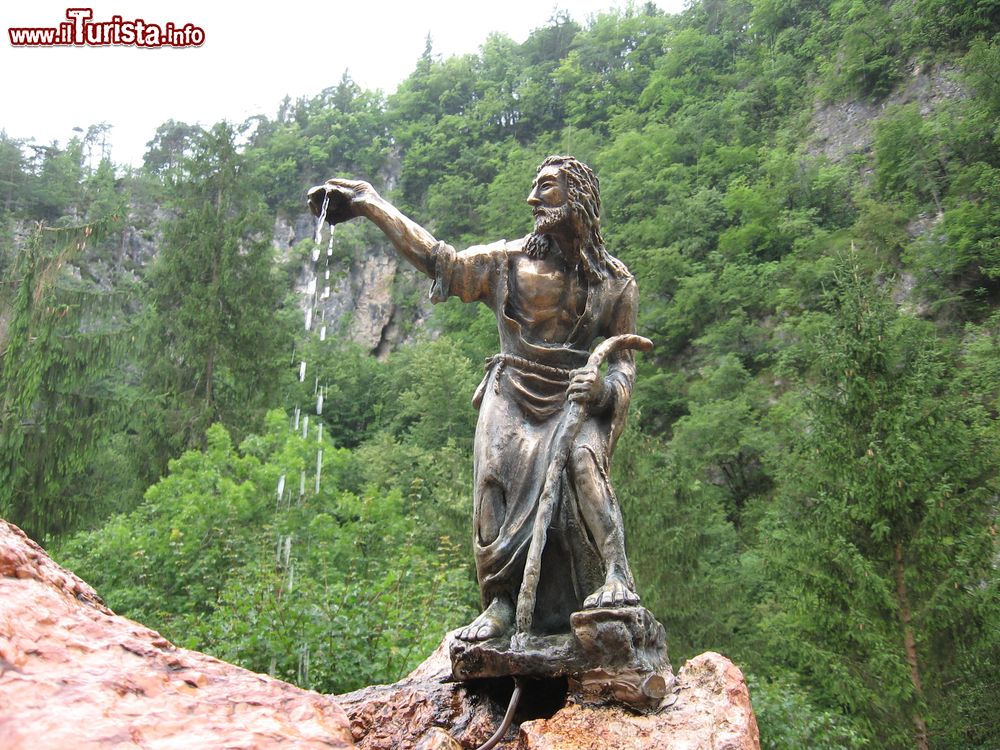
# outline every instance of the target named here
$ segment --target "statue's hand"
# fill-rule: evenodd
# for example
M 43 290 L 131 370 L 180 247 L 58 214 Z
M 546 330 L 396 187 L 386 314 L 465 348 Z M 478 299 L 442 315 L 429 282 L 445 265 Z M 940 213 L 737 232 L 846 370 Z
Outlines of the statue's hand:
M 378 197 L 377 193 L 370 184 L 364 181 L 333 178 L 322 185 L 311 188 L 308 192 L 308 204 L 313 215 L 319 218 L 326 196 L 330 196 L 324 219 L 333 225 L 346 221 L 361 215 L 361 208 L 364 203 Z
M 605 397 L 605 382 L 598 367 L 588 366 L 571 371 L 570 380 L 567 391 L 567 396 L 569 400 L 591 405 L 601 403 Z

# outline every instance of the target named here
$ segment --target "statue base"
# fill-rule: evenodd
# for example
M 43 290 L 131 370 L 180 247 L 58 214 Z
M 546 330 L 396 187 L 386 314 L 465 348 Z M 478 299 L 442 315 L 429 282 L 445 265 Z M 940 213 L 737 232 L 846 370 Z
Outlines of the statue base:
M 668 658 L 665 629 L 643 606 L 617 608 L 601 608 L 576 612 L 570 617 L 571 632 L 552 635 L 517 634 L 513 637 L 500 637 L 481 642 L 451 641 L 450 653 L 453 676 L 459 681 L 510 676 L 537 678 L 566 678 L 570 697 L 577 703 L 600 704 L 616 701 L 638 709 L 648 710 L 657 708 L 673 686 L 674 678 Z

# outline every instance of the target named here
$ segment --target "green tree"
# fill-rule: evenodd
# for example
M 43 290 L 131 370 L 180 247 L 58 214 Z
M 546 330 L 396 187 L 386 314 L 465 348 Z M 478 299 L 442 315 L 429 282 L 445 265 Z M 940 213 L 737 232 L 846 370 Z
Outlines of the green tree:
M 183 177 L 172 190 L 170 206 L 176 215 L 165 226 L 162 250 L 148 276 L 151 326 L 146 382 L 162 406 L 150 413 L 154 462 L 162 468 L 164 457 L 202 441 L 206 428 L 217 419 L 243 435 L 259 424 L 265 410 L 275 403 L 280 375 L 279 352 L 291 350 L 290 332 L 275 314 L 286 291 L 277 282 L 269 238 L 271 220 L 248 177 L 246 162 L 235 146 L 236 133 L 229 125 L 219 124 L 197 139 L 191 156 L 182 162 Z
M 70 139 L 65 149 L 60 148 L 56 142 L 48 146 L 33 146 L 35 179 L 31 180 L 27 196 L 28 200 L 25 209 L 28 215 L 34 219 L 54 223 L 66 214 L 75 222 L 80 218 L 77 207 L 81 194 L 79 187 L 84 176 L 83 153 L 83 143 L 78 137 Z
M 810 675 L 811 687 L 826 705 L 846 709 L 864 720 L 868 735 L 883 748 L 929 747 L 934 736 L 948 727 L 955 659 L 963 643 L 984 627 L 984 582 L 990 579 L 997 548 L 994 533 L 997 443 L 994 419 L 957 376 L 955 357 L 926 324 L 895 312 L 885 293 L 874 286 L 851 258 L 841 265 L 827 315 L 816 319 L 814 336 L 806 345 L 813 364 L 808 373 L 808 391 L 787 423 L 792 426 L 773 455 L 780 484 L 775 505 L 761 528 L 769 542 L 759 552 L 773 583 L 765 604 L 761 630 L 772 655 L 802 675 Z
M 194 146 L 198 139 L 204 136 L 204 130 L 199 126 L 175 121 L 171 119 L 158 127 L 153 139 L 146 144 L 147 149 L 143 162 L 145 169 L 170 183 L 174 183 L 183 176 L 182 171 L 185 165 L 190 163 Z
M 27 180 L 26 169 L 26 162 L 22 141 L 8 137 L 5 131 L 0 130 L 0 219 L 6 218 L 10 214 L 23 205 L 25 198 L 25 189 Z
M 921 114 L 916 104 L 891 109 L 876 123 L 875 136 L 876 168 L 876 187 L 884 195 L 916 201 L 922 203 L 931 201 L 938 212 L 942 211 L 942 196 L 946 181 L 943 166 L 945 162 L 942 140 L 935 131 L 933 120 L 929 121 Z
M 661 620 L 667 629 L 672 659 L 678 663 L 706 650 L 729 650 L 743 603 L 739 589 L 738 536 L 727 518 L 722 490 L 678 462 L 674 453 L 656 439 L 642 434 L 631 425 L 620 441 L 612 467 L 616 491 L 620 497 L 626 528 L 629 559 L 643 603 Z
M 907 14 L 911 13 L 908 3 L 889 3 L 873 0 L 841 0 L 830 5 L 830 22 L 839 32 L 839 46 L 824 65 L 828 89 L 833 94 L 858 94 L 877 98 L 885 96 L 902 76 L 903 61 L 900 26 Z
M 123 426 L 134 395 L 119 377 L 134 339 L 135 326 L 125 315 L 126 299 L 73 277 L 65 266 L 79 260 L 87 246 L 118 227 L 119 215 L 114 220 L 62 229 L 38 225 L 19 251 L 0 292 L 0 392 L 0 515 L 22 525 L 30 535 L 42 538 L 80 526 L 88 520 L 92 502 L 106 502 L 89 495 L 81 485 L 107 434 Z

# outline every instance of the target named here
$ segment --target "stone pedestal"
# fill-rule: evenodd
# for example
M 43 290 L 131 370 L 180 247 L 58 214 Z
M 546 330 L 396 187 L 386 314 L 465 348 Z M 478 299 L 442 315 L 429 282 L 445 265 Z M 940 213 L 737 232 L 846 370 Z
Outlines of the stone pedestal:
M 578 703 L 596 704 L 617 701 L 638 709 L 650 710 L 658 707 L 673 685 L 674 679 L 668 659 L 665 629 L 644 607 L 586 609 L 571 616 L 571 633 L 555 635 L 518 634 L 512 638 L 504 637 L 473 643 L 456 640 L 449 646 L 453 676 L 460 681 L 508 676 L 541 679 L 566 678 L 571 699 Z

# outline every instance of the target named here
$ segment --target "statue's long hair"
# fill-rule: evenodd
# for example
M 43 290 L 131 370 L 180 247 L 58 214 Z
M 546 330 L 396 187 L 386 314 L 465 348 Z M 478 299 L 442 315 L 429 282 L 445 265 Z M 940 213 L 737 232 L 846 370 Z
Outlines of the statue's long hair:
M 570 216 L 577 236 L 581 238 L 580 256 L 583 269 L 591 281 L 602 281 L 609 275 L 625 279 L 631 275 L 626 266 L 606 250 L 600 228 L 601 203 L 598 177 L 590 167 L 571 156 L 555 155 L 545 159 L 535 174 L 548 166 L 556 166 L 566 178 Z M 531 257 L 542 257 L 549 251 L 551 239 L 546 235 L 533 232 L 525 242 L 525 251 Z

